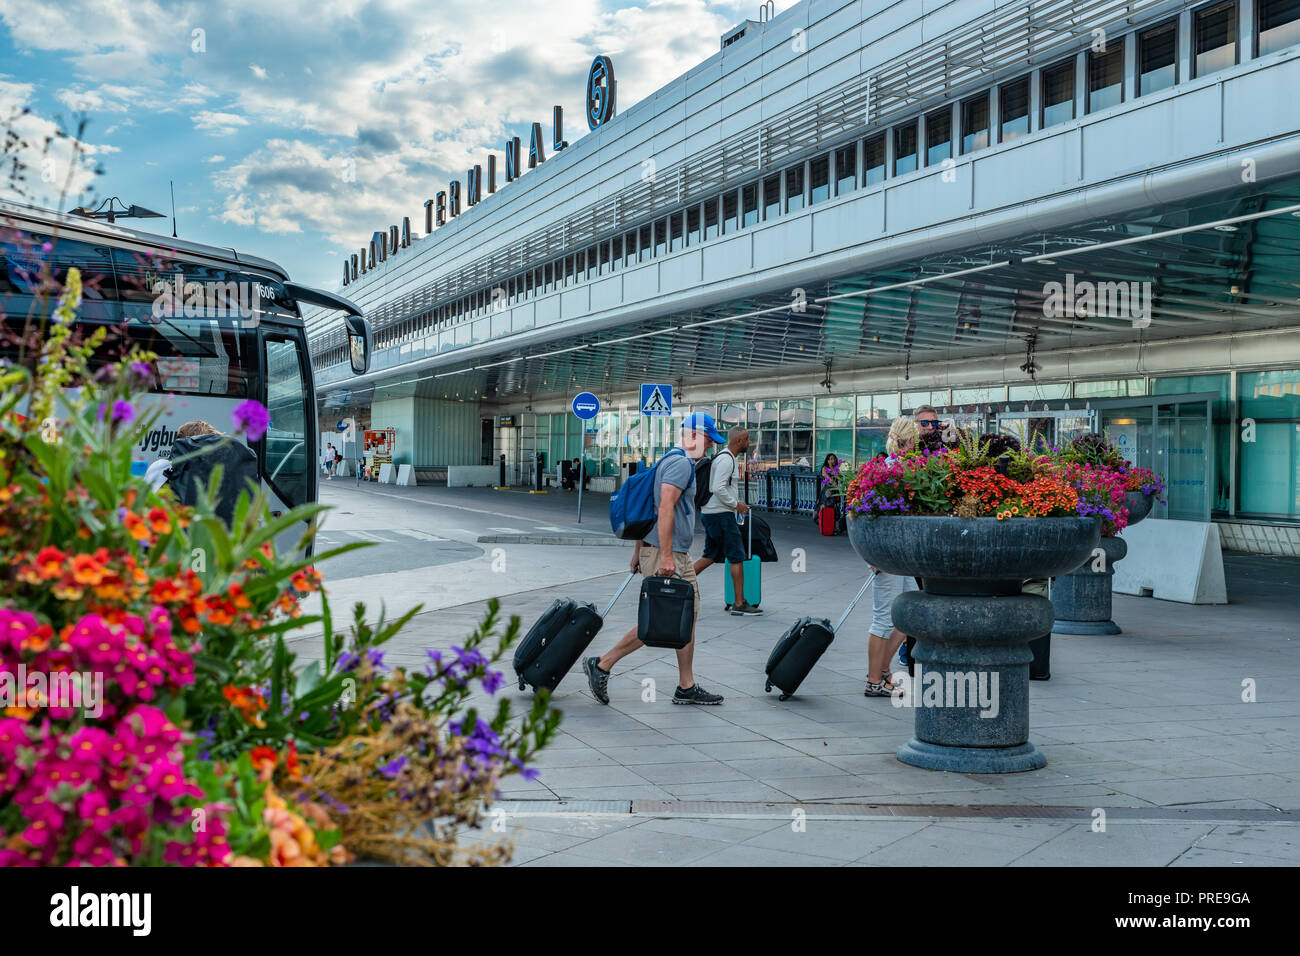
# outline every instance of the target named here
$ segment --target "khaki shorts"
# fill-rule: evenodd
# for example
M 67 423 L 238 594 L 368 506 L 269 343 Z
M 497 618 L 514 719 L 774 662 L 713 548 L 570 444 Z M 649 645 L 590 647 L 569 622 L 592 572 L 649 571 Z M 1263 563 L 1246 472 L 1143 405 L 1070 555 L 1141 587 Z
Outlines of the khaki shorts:
M 693 568 L 693 563 L 688 553 L 673 552 L 674 563 L 676 574 L 692 584 L 695 596 L 695 611 L 697 618 L 700 609 L 701 597 L 697 578 Z M 642 575 L 647 577 L 657 574 L 659 565 L 659 549 L 644 542 L 641 547 L 639 568 Z

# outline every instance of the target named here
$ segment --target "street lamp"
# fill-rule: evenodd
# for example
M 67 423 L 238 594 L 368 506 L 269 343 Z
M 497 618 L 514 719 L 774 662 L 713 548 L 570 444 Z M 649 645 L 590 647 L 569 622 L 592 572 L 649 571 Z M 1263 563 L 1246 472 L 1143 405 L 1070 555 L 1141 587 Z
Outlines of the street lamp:
M 92 210 L 85 207 L 77 207 L 69 211 L 68 215 L 75 215 L 98 220 L 105 220 L 111 224 L 115 222 L 116 218 L 163 218 L 164 215 L 132 203 L 129 207 L 116 197 L 112 197 L 103 201 L 99 206 Z M 121 207 L 117 209 L 114 204 Z

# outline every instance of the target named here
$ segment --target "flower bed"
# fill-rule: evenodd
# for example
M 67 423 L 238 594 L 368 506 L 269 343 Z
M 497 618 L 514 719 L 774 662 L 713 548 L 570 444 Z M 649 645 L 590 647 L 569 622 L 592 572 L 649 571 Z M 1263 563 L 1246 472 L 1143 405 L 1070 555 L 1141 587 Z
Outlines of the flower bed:
M 337 631 L 324 594 L 321 616 L 304 616 L 299 601 L 321 588 L 320 576 L 296 553 L 278 555 L 273 542 L 325 510 L 313 504 L 273 517 L 266 494 L 243 495 L 229 527 L 215 514 L 215 482 L 193 507 L 181 506 L 166 486 L 157 492 L 131 472 L 132 447 L 159 416 L 143 412 L 140 397 L 151 355 L 128 354 L 106 361 L 106 332 L 84 338 L 74 324 L 81 286 L 71 269 L 56 310 L 8 346 L 19 361 L 0 370 L 0 547 L 9 558 L 0 577 L 0 865 L 321 865 L 347 861 L 355 853 L 403 863 L 497 862 L 503 851 L 461 847 L 457 832 L 474 825 L 504 776 L 531 773 L 526 762 L 554 736 L 559 717 L 541 693 L 528 713 L 515 715 L 503 699 L 489 717 L 478 716 L 471 695 L 497 693 L 505 678 L 494 668 L 518 637 L 518 619 L 502 624 L 495 601 L 485 622 L 450 659 L 434 658 L 420 674 L 384 666 L 382 649 L 418 611 L 372 624 L 357 604 L 347 634 Z M 287 649 L 285 635 L 314 622 L 324 625 L 321 659 L 302 666 Z M 247 402 L 235 410 L 230 432 L 256 442 L 267 425 L 266 409 Z M 318 562 L 358 546 L 317 553 Z

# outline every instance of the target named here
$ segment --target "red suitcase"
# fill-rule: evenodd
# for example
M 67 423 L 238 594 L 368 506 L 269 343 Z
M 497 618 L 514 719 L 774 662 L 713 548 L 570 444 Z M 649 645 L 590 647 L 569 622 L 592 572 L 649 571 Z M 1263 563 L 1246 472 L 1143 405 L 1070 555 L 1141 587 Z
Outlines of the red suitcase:
M 818 511 L 817 518 L 819 529 L 823 536 L 833 536 L 836 532 L 836 516 L 834 507 L 827 505 L 821 507 Z

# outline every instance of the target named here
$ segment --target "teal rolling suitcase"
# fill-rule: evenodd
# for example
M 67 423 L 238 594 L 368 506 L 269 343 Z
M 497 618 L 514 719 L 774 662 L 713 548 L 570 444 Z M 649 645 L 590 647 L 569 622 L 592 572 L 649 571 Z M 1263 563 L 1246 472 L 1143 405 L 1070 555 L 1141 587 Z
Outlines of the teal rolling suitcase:
M 753 554 L 752 542 L 753 536 L 753 520 L 746 520 L 748 535 L 746 552 L 750 555 L 744 563 L 744 597 L 746 602 L 753 607 L 761 606 L 762 595 L 761 574 L 761 562 L 759 557 Z M 730 572 L 731 562 L 724 560 L 724 596 L 726 609 L 730 610 L 735 602 L 734 588 Z

